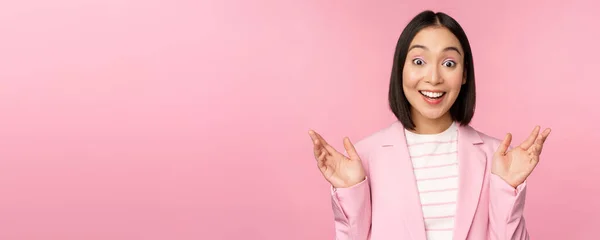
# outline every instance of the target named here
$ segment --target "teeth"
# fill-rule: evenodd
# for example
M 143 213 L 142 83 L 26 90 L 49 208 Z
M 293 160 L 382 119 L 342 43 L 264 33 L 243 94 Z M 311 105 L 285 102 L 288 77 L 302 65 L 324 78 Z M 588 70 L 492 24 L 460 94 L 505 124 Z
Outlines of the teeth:
M 441 92 L 432 92 L 424 91 L 420 91 L 422 94 L 428 97 L 432 98 L 436 98 L 440 97 L 445 93 Z

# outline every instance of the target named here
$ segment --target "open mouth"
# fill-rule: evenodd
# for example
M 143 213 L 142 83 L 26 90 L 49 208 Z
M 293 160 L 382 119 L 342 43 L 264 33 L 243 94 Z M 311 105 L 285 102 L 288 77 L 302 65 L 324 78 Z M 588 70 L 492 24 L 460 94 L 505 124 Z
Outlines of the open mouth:
M 425 97 L 433 100 L 440 99 L 447 93 L 445 92 L 439 92 L 423 91 L 419 91 L 421 94 L 422 95 Z

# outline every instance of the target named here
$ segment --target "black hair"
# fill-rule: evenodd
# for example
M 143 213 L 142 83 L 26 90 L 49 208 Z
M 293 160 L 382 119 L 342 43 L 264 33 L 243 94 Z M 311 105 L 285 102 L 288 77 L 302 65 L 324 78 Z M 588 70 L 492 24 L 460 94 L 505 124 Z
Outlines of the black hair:
M 434 12 L 430 10 L 426 10 L 415 16 L 406 26 L 398 39 L 394 55 L 393 64 L 389 88 L 389 94 L 388 99 L 390 108 L 396 117 L 403 125 L 407 129 L 414 130 L 415 125 L 411 117 L 411 107 L 403 91 L 403 70 L 410 44 L 419 31 L 427 27 L 434 26 L 444 27 L 454 34 L 459 41 L 464 51 L 464 72 L 466 83 L 462 85 L 459 95 L 449 111 L 453 120 L 458 122 L 462 125 L 468 125 L 473 117 L 475 109 L 475 79 L 472 53 L 468 39 L 464 31 L 457 21 L 448 15 L 442 12 Z

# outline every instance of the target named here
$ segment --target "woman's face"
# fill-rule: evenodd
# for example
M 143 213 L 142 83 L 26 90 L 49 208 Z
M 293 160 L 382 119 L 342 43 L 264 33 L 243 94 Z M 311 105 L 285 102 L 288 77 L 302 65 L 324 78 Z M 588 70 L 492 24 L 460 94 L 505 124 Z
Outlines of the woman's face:
M 411 112 L 413 120 L 423 118 L 431 120 L 436 120 L 443 117 L 450 118 L 449 110 L 459 94 L 461 87 L 466 81 L 463 62 L 464 52 L 458 39 L 445 27 L 429 27 L 423 29 L 415 36 L 410 45 L 403 70 L 403 90 L 406 97 L 411 105 Z

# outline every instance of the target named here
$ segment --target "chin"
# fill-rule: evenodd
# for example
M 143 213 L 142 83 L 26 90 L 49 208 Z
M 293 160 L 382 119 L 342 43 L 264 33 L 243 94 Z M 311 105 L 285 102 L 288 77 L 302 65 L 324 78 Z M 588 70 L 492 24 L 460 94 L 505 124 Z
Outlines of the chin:
M 422 114 L 424 118 L 431 120 L 436 120 L 441 118 L 446 114 L 440 113 L 433 113 L 429 114 Z
M 426 119 L 431 120 L 436 120 L 441 118 L 444 117 L 449 110 L 448 108 L 447 111 L 444 107 L 443 109 L 427 109 L 422 111 L 418 111 L 421 116 Z

